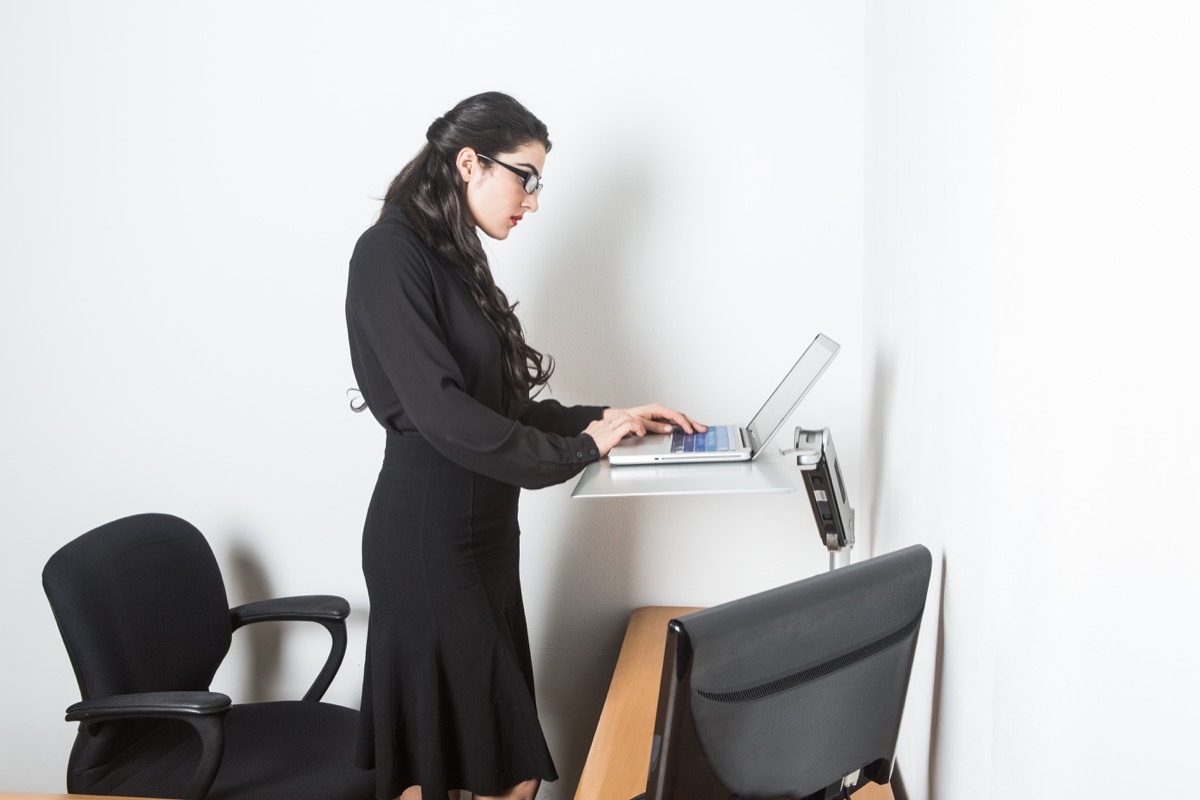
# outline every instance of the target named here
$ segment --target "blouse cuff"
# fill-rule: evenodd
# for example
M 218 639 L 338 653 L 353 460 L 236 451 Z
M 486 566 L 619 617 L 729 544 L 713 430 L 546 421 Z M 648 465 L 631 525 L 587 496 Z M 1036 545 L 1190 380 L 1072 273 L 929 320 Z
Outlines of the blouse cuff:
M 574 455 L 583 463 L 589 463 L 600 460 L 600 456 L 598 448 L 593 438 L 588 434 L 584 433 L 577 437 L 578 445 Z

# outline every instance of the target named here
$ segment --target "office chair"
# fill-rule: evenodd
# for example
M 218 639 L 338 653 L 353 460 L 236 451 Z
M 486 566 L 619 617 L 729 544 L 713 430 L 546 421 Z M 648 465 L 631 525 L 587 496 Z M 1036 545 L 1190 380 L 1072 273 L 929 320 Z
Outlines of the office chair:
M 374 797 L 374 774 L 355 767 L 357 711 L 320 701 L 342 662 L 346 646 L 345 620 L 350 608 L 343 598 L 328 596 L 291 597 L 250 603 L 230 609 L 220 571 L 208 543 L 196 528 L 178 517 L 146 513 L 111 522 L 76 538 L 53 555 L 43 570 L 43 584 L 75 672 L 82 700 L 67 708 L 66 721 L 81 723 L 68 762 L 67 788 L 70 793 L 229 800 L 347 800 Z M 240 704 L 207 689 L 229 648 L 234 629 L 260 621 L 312 621 L 326 627 L 333 639 L 327 662 L 302 700 Z

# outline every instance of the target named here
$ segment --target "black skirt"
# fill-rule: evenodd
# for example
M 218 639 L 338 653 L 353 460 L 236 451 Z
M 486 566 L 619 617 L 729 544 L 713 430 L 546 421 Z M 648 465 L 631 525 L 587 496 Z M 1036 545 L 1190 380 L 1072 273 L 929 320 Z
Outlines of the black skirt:
M 411 785 L 421 785 L 424 800 L 441 800 L 450 789 L 466 789 L 476 794 L 497 794 L 527 779 L 555 780 L 557 776 L 536 712 L 530 650 L 519 576 L 518 487 L 475 474 L 448 461 L 422 438 L 389 433 L 384 461 L 367 514 L 363 538 L 363 568 L 371 603 L 358 746 L 359 766 L 376 769 L 378 798 L 394 798 Z

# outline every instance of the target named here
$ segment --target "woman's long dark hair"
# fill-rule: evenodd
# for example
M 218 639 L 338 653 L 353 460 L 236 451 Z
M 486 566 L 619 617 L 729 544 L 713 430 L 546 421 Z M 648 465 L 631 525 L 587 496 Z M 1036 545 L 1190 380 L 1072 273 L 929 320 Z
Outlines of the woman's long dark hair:
M 528 346 L 513 305 L 495 283 L 488 261 L 466 205 L 464 185 L 456 166 L 457 154 L 466 146 L 488 156 L 508 153 L 534 142 L 542 144 L 548 153 L 551 147 L 546 126 L 515 99 L 499 92 L 489 92 L 466 98 L 428 127 L 425 145 L 392 181 L 384 199 L 384 214 L 388 206 L 399 206 L 422 241 L 458 273 L 485 317 L 500 339 L 504 382 L 512 398 L 520 403 L 547 383 L 554 369 L 553 359 Z M 491 169 L 493 164 L 481 160 L 481 166 Z

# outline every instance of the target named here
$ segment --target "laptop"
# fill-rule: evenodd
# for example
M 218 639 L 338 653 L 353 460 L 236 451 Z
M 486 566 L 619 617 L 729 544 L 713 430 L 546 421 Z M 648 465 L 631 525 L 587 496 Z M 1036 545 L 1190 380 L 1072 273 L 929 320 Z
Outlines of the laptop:
M 815 384 L 840 349 L 840 345 L 823 334 L 818 334 L 757 413 L 745 427 L 734 425 L 713 425 L 704 433 L 687 434 L 680 430 L 670 434 L 648 434 L 643 437 L 627 437 L 609 452 L 608 459 L 612 466 L 679 463 L 745 461 L 757 458 L 788 417 Z

